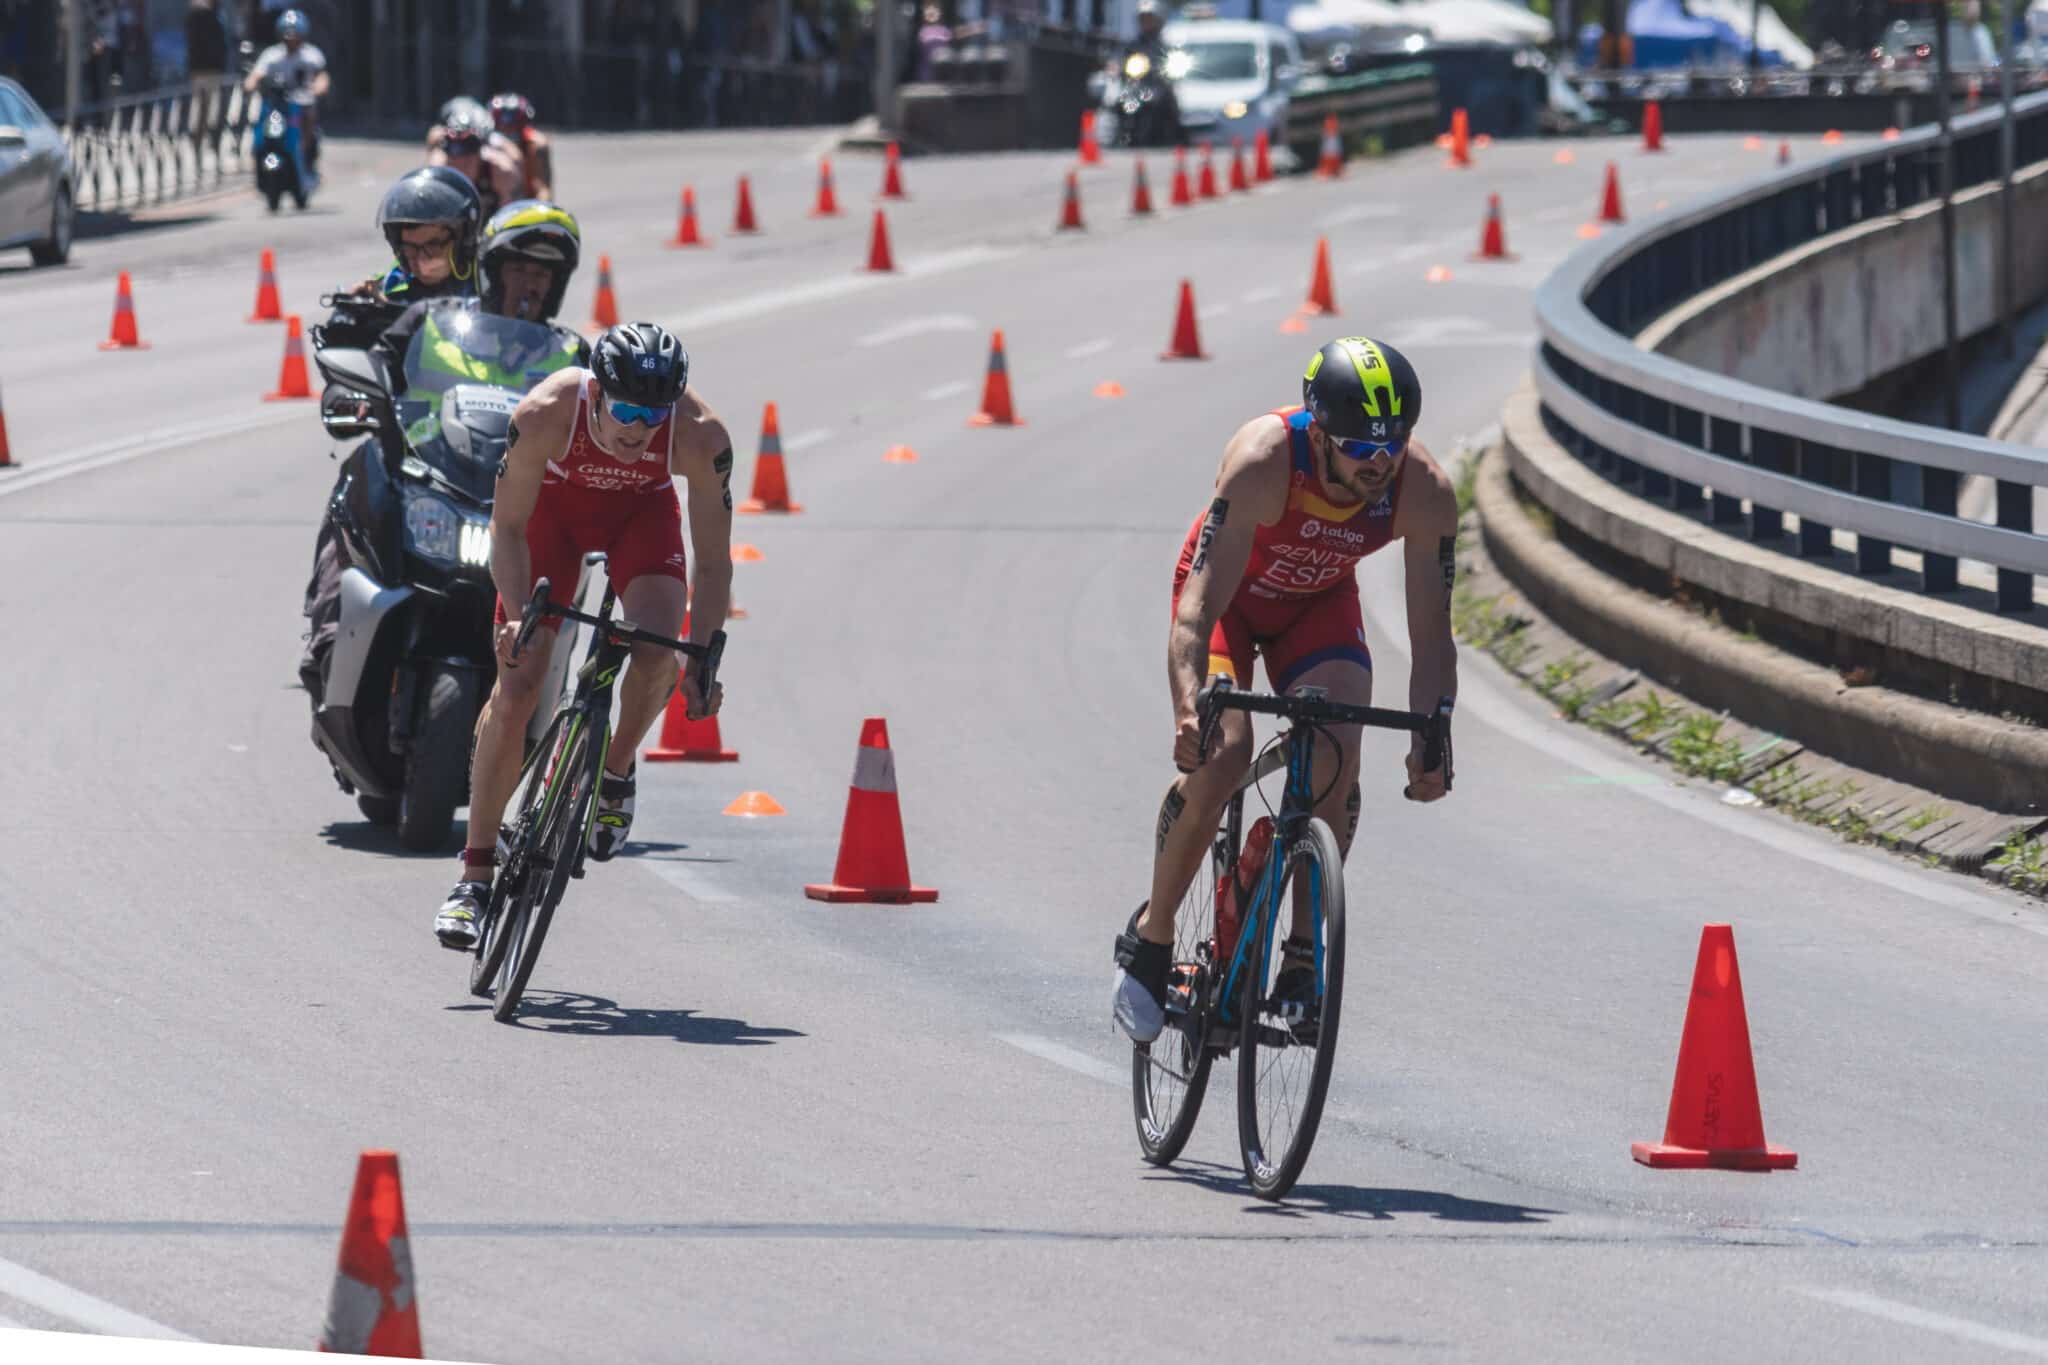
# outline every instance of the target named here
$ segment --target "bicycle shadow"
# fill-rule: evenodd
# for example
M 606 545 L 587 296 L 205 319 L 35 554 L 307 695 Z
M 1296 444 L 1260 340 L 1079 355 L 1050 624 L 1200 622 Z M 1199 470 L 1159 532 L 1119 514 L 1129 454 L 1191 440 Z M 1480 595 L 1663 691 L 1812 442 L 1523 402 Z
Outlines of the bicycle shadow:
M 608 998 L 574 992 L 531 990 L 525 993 L 512 1026 L 535 1032 L 554 1035 L 665 1038 L 688 1044 L 753 1047 L 771 1045 L 780 1039 L 808 1037 L 801 1031 L 786 1028 L 754 1026 L 742 1020 L 705 1015 L 686 1009 L 649 1009 L 625 1007 Z M 491 1008 L 485 1003 L 449 1006 L 450 1011 L 475 1011 Z
M 1500 1225 L 1540 1225 L 1563 1213 L 1559 1210 L 1473 1199 L 1438 1191 L 1297 1184 L 1282 1202 L 1271 1203 L 1251 1197 L 1240 1167 L 1184 1160 L 1150 1175 L 1147 1179 L 1173 1181 L 1252 1199 L 1245 1212 L 1296 1220 L 1320 1216 L 1379 1222 L 1394 1221 L 1402 1215 L 1424 1215 L 1436 1221 Z

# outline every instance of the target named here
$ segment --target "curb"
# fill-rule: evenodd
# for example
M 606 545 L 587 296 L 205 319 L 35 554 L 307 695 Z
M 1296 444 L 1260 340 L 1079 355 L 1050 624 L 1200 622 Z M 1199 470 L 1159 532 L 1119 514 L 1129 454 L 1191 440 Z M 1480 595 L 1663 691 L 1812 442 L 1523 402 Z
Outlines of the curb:
M 1714 625 L 1620 581 L 1539 532 L 1516 503 L 1508 464 L 1572 458 L 1561 450 L 1541 451 L 1516 409 L 1535 406 L 1533 391 L 1525 389 L 1510 401 L 1502 445 L 1509 458 L 1482 461 L 1473 490 L 1486 550 L 1506 578 L 1557 624 L 1590 647 L 1695 699 L 1753 724 L 1790 735 L 1814 750 L 1888 778 L 1992 809 L 2039 813 L 2048 799 L 2048 733 L 1877 687 L 1849 687 L 1835 672 Z

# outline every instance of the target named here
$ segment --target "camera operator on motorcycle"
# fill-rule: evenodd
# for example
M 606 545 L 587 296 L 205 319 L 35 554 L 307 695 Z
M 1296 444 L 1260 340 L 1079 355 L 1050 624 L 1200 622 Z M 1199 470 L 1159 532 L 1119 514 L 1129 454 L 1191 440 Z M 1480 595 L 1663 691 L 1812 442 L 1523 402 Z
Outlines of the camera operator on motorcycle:
M 487 218 L 504 205 L 522 197 L 525 180 L 517 147 L 494 130 L 489 113 L 473 100 L 463 100 L 446 115 L 429 139 L 429 165 L 450 167 L 467 177 L 479 192 Z
M 245 92 L 255 95 L 266 78 L 275 76 L 289 93 L 289 97 L 300 113 L 305 163 L 309 170 L 317 166 L 320 148 L 317 121 L 317 100 L 327 94 L 331 84 L 326 59 L 320 48 L 307 41 L 308 22 L 298 9 L 288 9 L 279 17 L 275 30 L 280 41 L 263 50 L 243 83 Z
M 1117 142 L 1121 145 L 1177 145 L 1183 138 L 1178 102 L 1168 61 L 1170 50 L 1163 36 L 1167 16 L 1159 0 L 1139 0 L 1137 7 L 1138 36 L 1117 56 L 1107 89 L 1111 106 L 1117 110 Z
M 553 194 L 552 152 L 550 139 L 536 126 L 534 106 L 525 96 L 514 92 L 503 92 L 494 96 L 490 103 L 490 113 L 497 133 L 514 144 L 520 153 L 525 197 L 552 200 Z
M 412 181 L 415 193 L 385 229 L 396 247 L 405 276 L 395 297 L 417 300 L 377 336 L 353 342 L 380 353 L 395 383 L 404 384 L 404 360 L 415 336 L 424 333 L 422 367 L 523 392 L 538 375 L 585 362 L 589 348 L 579 335 L 556 326 L 562 345 L 538 362 L 514 374 L 477 374 L 477 359 L 448 344 L 447 334 L 465 310 L 545 324 L 553 321 L 580 258 L 580 229 L 572 215 L 548 203 L 518 200 L 502 209 L 484 228 L 480 249 L 475 239 L 474 192 L 464 181 L 468 212 L 417 223 L 405 220 L 410 213 L 441 213 L 454 209 L 457 197 L 443 198 L 431 188 L 461 178 L 444 169 L 414 172 L 387 197 L 387 205 Z M 299 674 L 317 711 L 324 697 L 325 664 L 338 625 L 341 564 L 331 496 L 316 542 L 316 555 L 303 609 L 310 626 Z M 484 288 L 480 297 L 464 297 L 479 274 Z

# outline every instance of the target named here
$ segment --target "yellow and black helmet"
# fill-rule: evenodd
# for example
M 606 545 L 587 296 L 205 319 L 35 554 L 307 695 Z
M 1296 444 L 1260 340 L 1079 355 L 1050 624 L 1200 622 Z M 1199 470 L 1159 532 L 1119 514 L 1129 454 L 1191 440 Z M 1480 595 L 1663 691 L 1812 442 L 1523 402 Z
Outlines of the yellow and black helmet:
M 1310 361 L 1303 380 L 1303 404 L 1319 427 L 1339 439 L 1405 443 L 1419 418 L 1422 397 L 1418 378 L 1410 362 L 1392 346 L 1366 337 L 1346 337 L 1323 346 Z
M 575 217 L 557 206 L 541 200 L 527 199 L 510 202 L 498 210 L 484 227 L 477 254 L 483 279 L 482 300 L 486 311 L 498 313 L 503 301 L 502 267 L 508 259 L 517 257 L 548 266 L 555 278 L 545 300 L 541 320 L 552 319 L 559 310 L 569 281 L 580 260 L 580 228 Z

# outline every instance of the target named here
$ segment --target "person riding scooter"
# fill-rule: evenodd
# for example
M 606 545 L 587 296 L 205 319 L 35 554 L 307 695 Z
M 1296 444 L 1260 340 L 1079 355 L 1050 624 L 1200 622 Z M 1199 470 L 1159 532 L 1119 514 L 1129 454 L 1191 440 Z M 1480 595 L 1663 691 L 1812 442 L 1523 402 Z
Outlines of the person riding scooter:
M 327 94 L 331 84 L 326 59 L 320 48 L 307 41 L 308 22 L 299 9 L 287 9 L 278 19 L 275 30 L 280 41 L 263 50 L 243 82 L 245 92 L 255 94 L 266 79 L 275 76 L 289 93 L 289 97 L 300 113 L 305 163 L 309 170 L 317 167 L 320 148 L 317 121 L 317 100 Z

